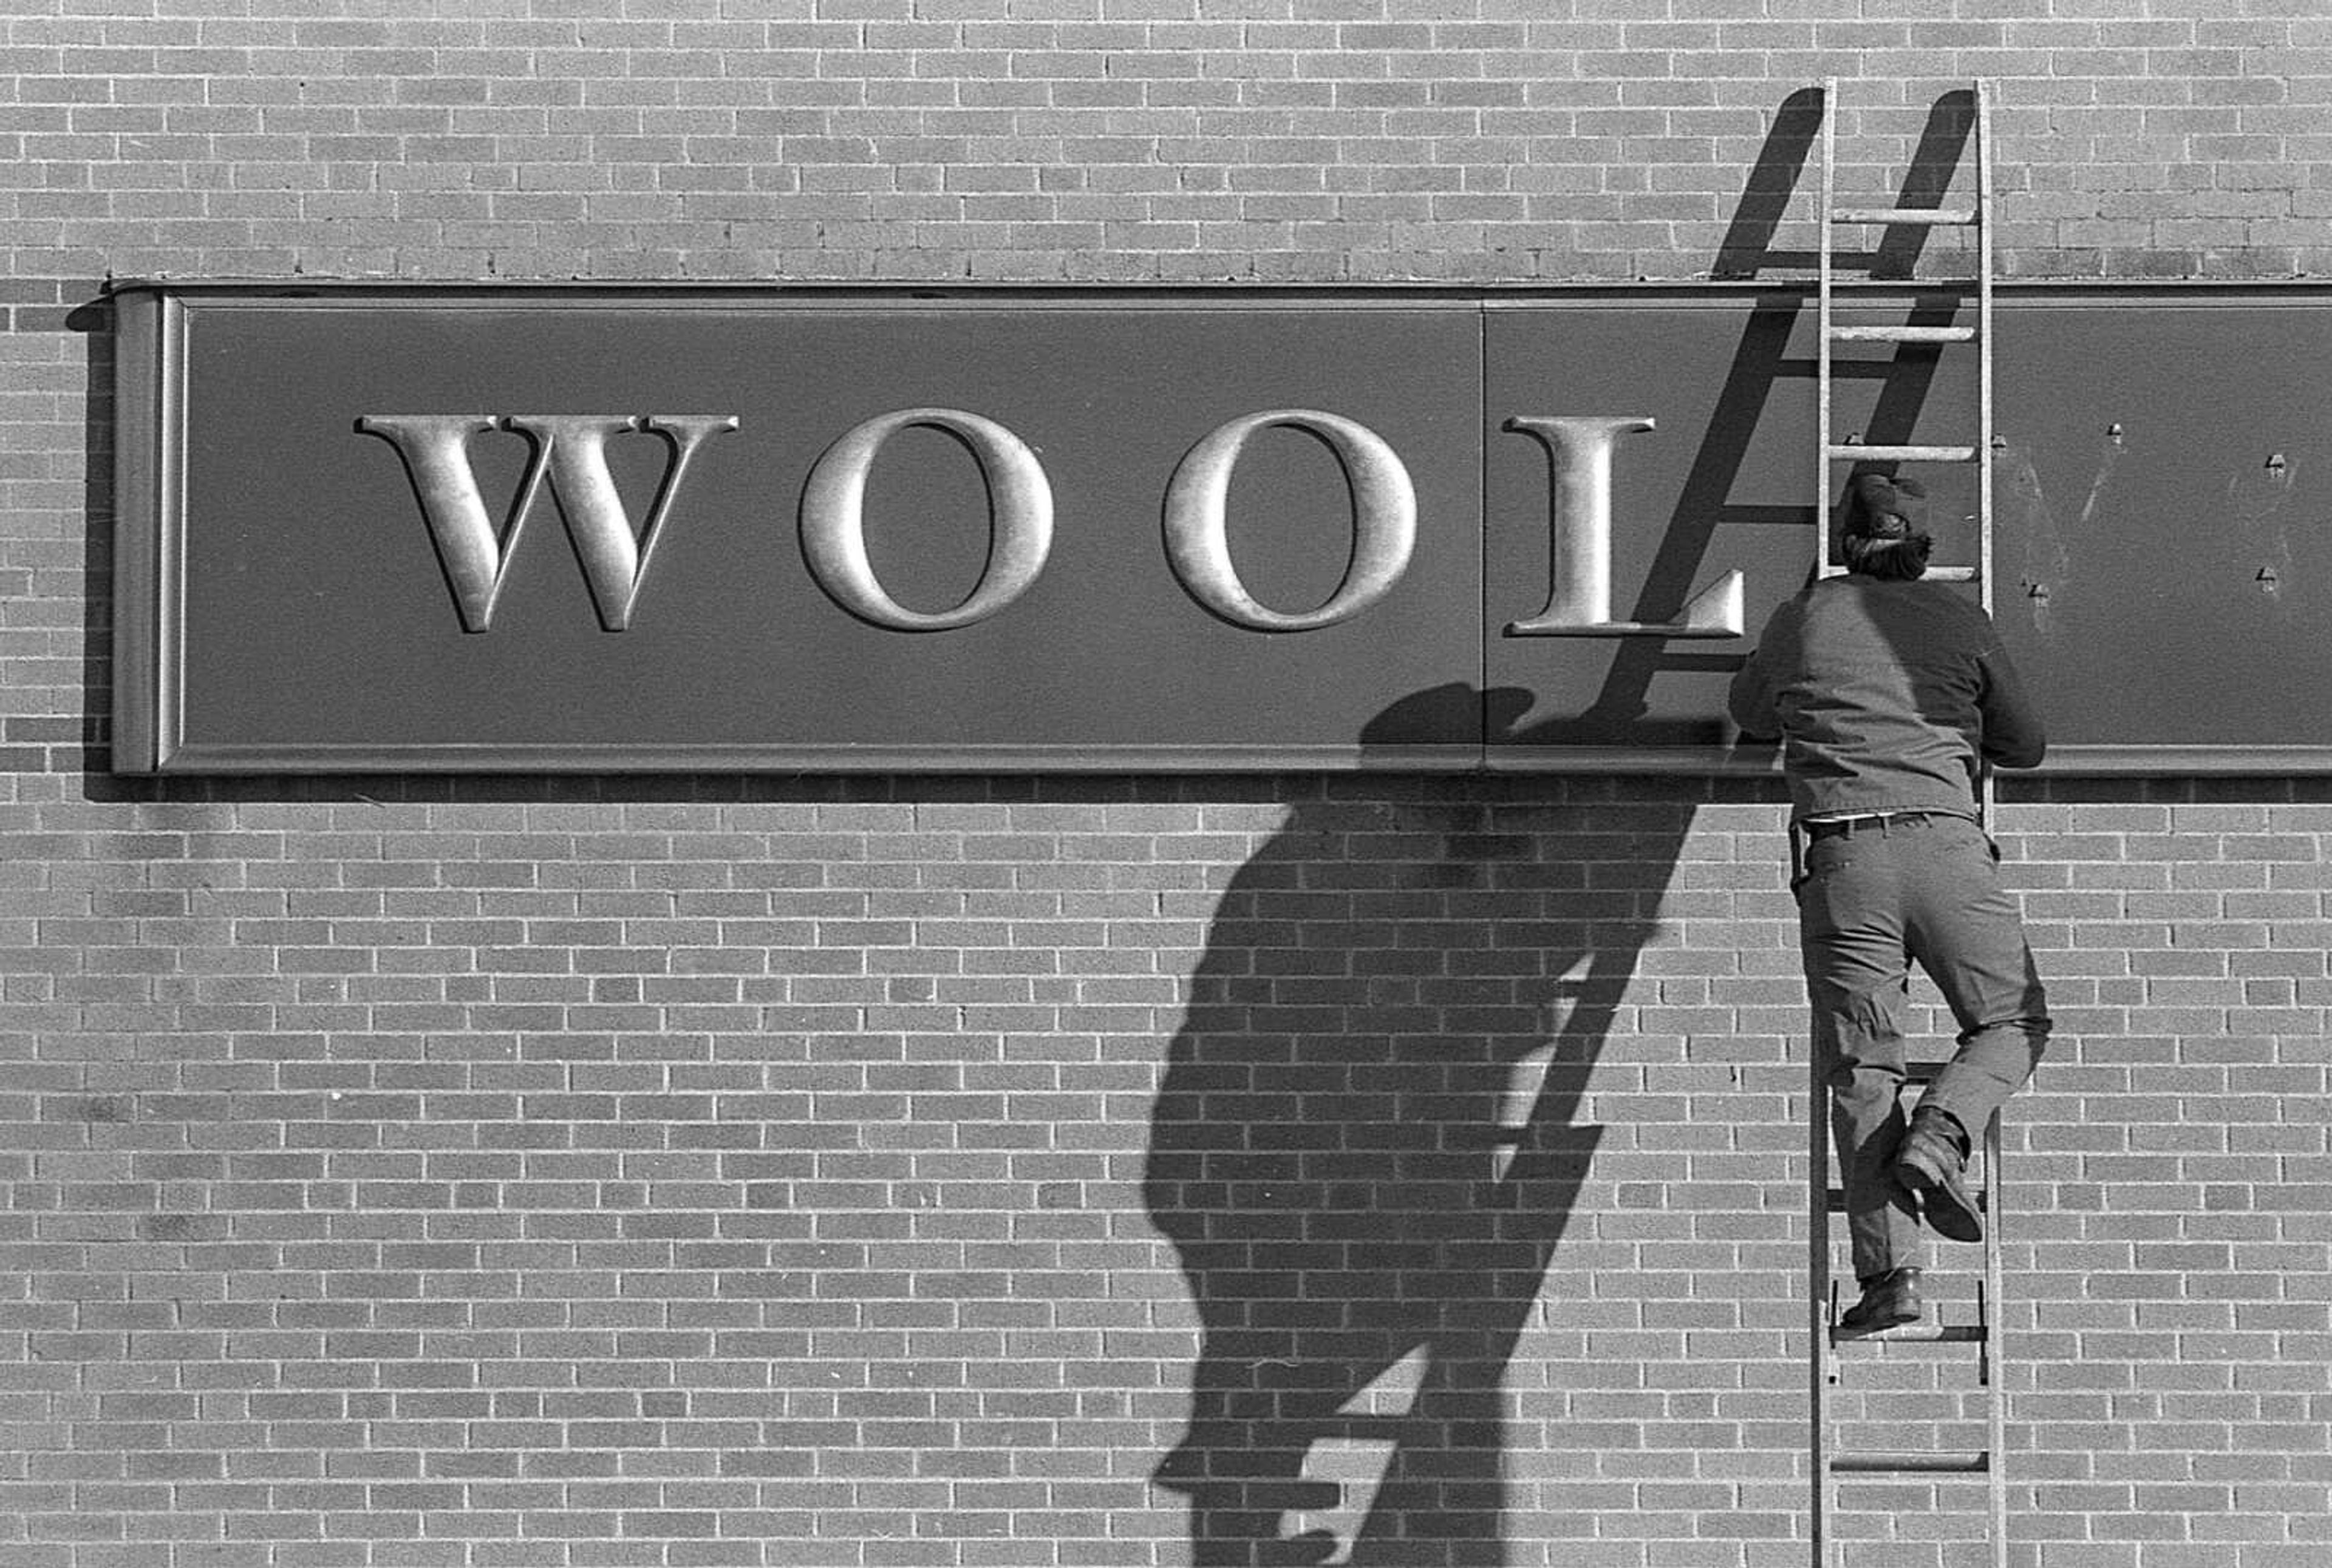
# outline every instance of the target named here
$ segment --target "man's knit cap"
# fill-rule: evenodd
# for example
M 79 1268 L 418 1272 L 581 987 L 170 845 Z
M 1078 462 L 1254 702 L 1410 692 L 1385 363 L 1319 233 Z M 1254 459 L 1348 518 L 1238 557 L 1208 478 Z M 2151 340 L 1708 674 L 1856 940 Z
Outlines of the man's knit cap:
M 1926 489 L 1916 480 L 1868 472 L 1856 474 L 1849 484 L 1849 501 L 1843 527 L 1846 536 L 1893 540 L 1925 531 L 1926 510 Z

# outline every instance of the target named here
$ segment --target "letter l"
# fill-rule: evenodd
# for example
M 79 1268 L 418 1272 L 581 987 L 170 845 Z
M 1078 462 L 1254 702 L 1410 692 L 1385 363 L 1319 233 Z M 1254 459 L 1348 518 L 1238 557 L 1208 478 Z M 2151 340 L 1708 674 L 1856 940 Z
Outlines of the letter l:
M 1674 622 L 1615 622 L 1611 617 L 1611 453 L 1620 435 L 1656 428 L 1652 418 L 1638 416 L 1515 417 L 1506 420 L 1504 429 L 1534 436 L 1548 453 L 1551 487 L 1550 594 L 1546 607 L 1534 617 L 1508 625 L 1506 636 L 1720 637 L 1744 634 L 1744 575 L 1735 569 L 1692 598 Z

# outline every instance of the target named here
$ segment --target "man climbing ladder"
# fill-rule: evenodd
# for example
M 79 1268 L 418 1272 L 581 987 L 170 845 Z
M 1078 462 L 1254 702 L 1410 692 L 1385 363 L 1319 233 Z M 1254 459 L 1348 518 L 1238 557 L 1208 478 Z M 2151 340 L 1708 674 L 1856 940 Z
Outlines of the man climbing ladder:
M 1867 472 L 1853 480 L 1843 532 L 1848 572 L 1818 581 L 1777 610 L 1731 687 L 1730 710 L 1745 735 L 1782 739 L 1792 806 L 1793 875 L 1820 1078 L 1830 1086 L 1859 1301 L 1839 1320 L 1841 1331 L 1868 1333 L 1921 1318 L 1919 1219 L 1952 1240 L 1980 1240 L 1983 1219 L 1963 1176 L 1972 1141 L 2039 1061 L 2050 1025 L 2015 900 L 1997 878 L 1996 850 L 1977 817 L 1979 760 L 2013 768 L 2036 766 L 2045 747 L 2040 723 L 1987 615 L 1939 583 L 1922 582 L 1930 546 L 1916 486 Z M 1906 1124 L 1899 1097 L 1907 1076 L 1900 1019 L 1912 958 L 1936 981 L 1960 1026 L 1959 1044 Z

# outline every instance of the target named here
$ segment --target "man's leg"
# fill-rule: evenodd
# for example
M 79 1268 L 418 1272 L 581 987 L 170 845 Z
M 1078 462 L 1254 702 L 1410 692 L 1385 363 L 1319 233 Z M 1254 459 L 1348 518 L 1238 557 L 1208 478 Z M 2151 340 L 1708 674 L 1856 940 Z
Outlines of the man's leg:
M 1873 832 L 1818 840 L 1808 850 L 1806 876 L 1799 890 L 1802 942 L 1819 1079 L 1829 1087 L 1834 1140 L 1842 1175 L 1854 1272 L 1864 1285 L 1897 1268 L 1919 1267 L 1923 1255 L 1916 1220 L 1907 1197 L 1888 1173 L 1888 1163 L 1906 1127 L 1899 1097 L 1905 1076 L 1899 1015 L 1904 1002 L 1907 959 L 1898 910 L 1899 886 L 1890 841 Z
M 1919 1104 L 1950 1114 L 1971 1142 L 1982 1137 L 1986 1123 L 2010 1095 L 2031 1077 L 2043 1052 L 2051 1026 L 2043 989 L 2026 941 L 2019 902 L 2001 883 L 1991 841 L 1975 823 L 1940 823 L 1923 842 L 1921 889 L 1911 904 L 1907 932 L 1908 945 L 1942 992 L 1960 1028 L 1958 1048 Z
M 1964 1177 L 1971 1147 L 2004 1100 L 2031 1076 L 2046 1043 L 2050 1022 L 2015 900 L 1999 883 L 1994 848 L 1987 836 L 1974 822 L 1939 818 L 1905 861 L 1914 871 L 1915 890 L 1907 908 L 1907 940 L 1914 954 L 1936 982 L 1961 1027 L 1958 1049 L 1925 1095 L 1889 1166 L 1893 1179 L 1915 1193 L 1927 1223 L 1950 1238 L 1968 1243 L 1983 1238 L 1983 1214 Z

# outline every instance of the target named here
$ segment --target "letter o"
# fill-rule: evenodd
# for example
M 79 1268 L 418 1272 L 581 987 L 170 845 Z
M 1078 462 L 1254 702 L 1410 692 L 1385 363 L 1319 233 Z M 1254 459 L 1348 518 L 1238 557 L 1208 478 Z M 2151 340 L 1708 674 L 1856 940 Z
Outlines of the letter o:
M 1165 548 L 1175 577 L 1201 606 L 1232 625 L 1257 630 L 1284 632 L 1314 630 L 1353 617 L 1381 599 L 1406 572 L 1415 544 L 1417 509 L 1413 483 L 1399 457 L 1383 439 L 1358 422 L 1320 410 L 1282 409 L 1254 413 L 1219 425 L 1197 444 L 1178 465 L 1168 487 L 1164 511 Z M 1325 603 L 1306 613 L 1273 610 L 1249 595 L 1230 557 L 1228 537 L 1228 492 L 1232 472 L 1249 436 L 1272 425 L 1300 428 L 1326 441 L 1344 471 L 1353 506 L 1354 543 L 1352 559 L 1343 581 Z
M 815 463 L 803 492 L 799 527 L 805 561 L 823 590 L 842 608 L 875 626 L 901 631 L 937 631 L 966 626 L 993 616 L 1017 599 L 1040 575 L 1050 551 L 1054 515 L 1053 498 L 1044 469 L 1033 451 L 1006 426 L 975 414 L 948 408 L 924 407 L 894 411 L 862 422 L 836 441 Z M 875 454 L 889 436 L 913 425 L 940 429 L 960 441 L 980 464 L 991 515 L 992 543 L 983 576 L 962 602 L 951 610 L 924 614 L 898 604 L 881 585 L 866 555 L 863 512 L 865 486 Z

